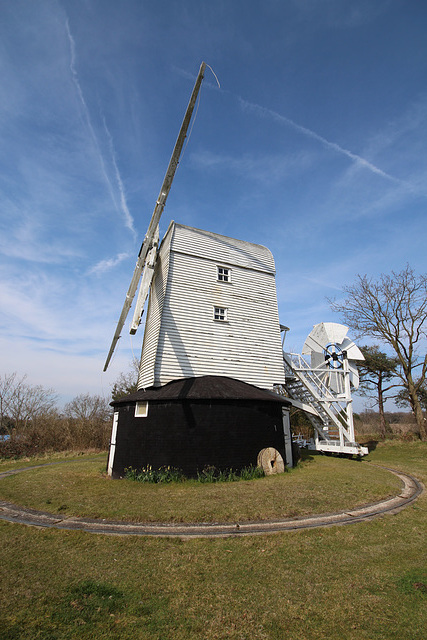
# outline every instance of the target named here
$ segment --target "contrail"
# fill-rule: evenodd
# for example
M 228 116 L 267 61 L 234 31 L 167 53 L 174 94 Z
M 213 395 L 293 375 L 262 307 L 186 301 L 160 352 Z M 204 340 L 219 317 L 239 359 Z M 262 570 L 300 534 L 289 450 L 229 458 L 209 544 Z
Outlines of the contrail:
M 121 211 L 125 219 L 125 225 L 136 235 L 133 223 L 133 219 L 127 206 L 124 189 L 116 161 L 112 142 L 112 138 L 104 123 L 108 135 L 111 155 L 120 194 L 120 206 L 118 203 L 114 191 L 113 186 L 107 172 L 104 159 L 91 120 L 89 110 L 82 91 L 75 65 L 76 56 L 75 53 L 75 43 L 69 27 L 69 23 L 67 18 L 65 25 L 70 46 L 70 69 L 73 81 L 83 108 L 83 112 L 100 162 L 103 175 L 109 192 L 115 208 L 117 212 Z
M 256 113 L 261 116 L 270 118 L 291 127 L 295 130 L 319 142 L 324 146 L 333 150 L 349 158 L 358 165 L 366 168 L 376 174 L 395 183 L 407 185 L 405 182 L 385 172 L 370 162 L 358 155 L 342 147 L 336 143 L 331 142 L 311 130 L 296 123 L 290 119 L 274 111 L 256 104 L 249 102 L 238 96 L 238 99 L 242 108 Z
M 136 236 L 136 231 L 134 227 L 134 221 L 132 216 L 129 210 L 127 205 L 124 187 L 119 170 L 117 165 L 114 145 L 112 136 L 108 128 L 104 117 L 103 119 L 104 129 L 105 129 L 109 143 L 111 157 L 115 172 L 116 180 L 120 195 L 121 208 L 125 217 L 125 225 L 130 229 L 132 233 Z
M 267 117 L 287 125 L 306 136 L 319 142 L 324 146 L 340 154 L 345 156 L 361 167 L 364 167 L 374 173 L 388 180 L 403 186 L 413 188 L 409 184 L 385 172 L 375 165 L 364 158 L 342 147 L 336 143 L 331 142 L 315 132 L 272 110 L 257 104 L 248 101 L 230 91 L 211 84 L 211 87 L 223 93 L 234 95 L 239 102 L 242 108 L 255 113 L 263 117 Z M 182 69 L 174 67 L 176 71 L 185 77 L 194 79 L 194 75 L 189 73 Z

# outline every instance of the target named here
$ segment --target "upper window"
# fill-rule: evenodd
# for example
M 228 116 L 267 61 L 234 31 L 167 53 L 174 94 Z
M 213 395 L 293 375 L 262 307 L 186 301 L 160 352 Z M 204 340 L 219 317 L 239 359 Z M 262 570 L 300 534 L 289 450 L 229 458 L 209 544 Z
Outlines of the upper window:
M 215 305 L 214 310 L 214 315 L 213 313 L 214 320 L 226 322 L 224 321 L 227 321 L 227 308 L 217 307 Z
M 218 266 L 217 269 L 217 277 L 218 281 L 227 282 L 231 282 L 231 269 L 224 267 Z

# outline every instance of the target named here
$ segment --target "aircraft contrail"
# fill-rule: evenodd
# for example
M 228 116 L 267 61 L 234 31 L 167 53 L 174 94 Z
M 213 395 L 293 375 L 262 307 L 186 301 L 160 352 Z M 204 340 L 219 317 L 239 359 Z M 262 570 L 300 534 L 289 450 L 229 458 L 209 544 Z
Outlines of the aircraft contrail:
M 116 180 L 120 195 L 121 208 L 123 213 L 125 217 L 125 224 L 132 232 L 136 237 L 136 231 L 134 227 L 134 221 L 132 216 L 127 205 L 126 197 L 124 187 L 118 167 L 116 160 L 116 155 L 112 136 L 108 128 L 104 117 L 103 119 L 104 129 L 105 129 L 109 143 L 111 157 L 115 172 Z
M 104 126 L 108 137 L 112 162 L 115 170 L 117 183 L 120 194 L 120 205 L 117 201 L 111 181 L 107 172 L 103 155 L 100 148 L 99 143 L 92 124 L 89 110 L 82 91 L 75 65 L 76 56 L 75 53 L 75 42 L 70 30 L 68 19 L 66 22 L 66 30 L 70 46 L 70 69 L 73 81 L 75 86 L 82 106 L 86 121 L 101 165 L 102 172 L 104 177 L 112 200 L 116 210 L 122 213 L 125 219 L 125 226 L 130 229 L 134 236 L 136 235 L 133 218 L 129 211 L 126 200 L 123 184 L 116 161 L 113 143 L 111 135 L 106 126 L 104 120 Z
M 342 147 L 336 143 L 331 142 L 313 131 L 296 123 L 292 120 L 272 110 L 254 103 L 251 103 L 238 96 L 238 100 L 243 108 L 254 112 L 263 117 L 268 117 L 291 127 L 295 130 L 319 142 L 324 146 L 333 150 L 347 157 L 360 166 L 366 168 L 376 174 L 381 176 L 386 179 L 405 186 L 405 182 L 385 172 L 364 158 Z

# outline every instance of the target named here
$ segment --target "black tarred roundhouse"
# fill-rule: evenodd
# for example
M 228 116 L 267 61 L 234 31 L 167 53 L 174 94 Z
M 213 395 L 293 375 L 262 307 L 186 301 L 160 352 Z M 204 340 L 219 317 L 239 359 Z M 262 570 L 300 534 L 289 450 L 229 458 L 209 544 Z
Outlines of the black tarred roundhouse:
M 256 465 L 259 452 L 271 446 L 280 453 L 286 464 L 292 465 L 292 460 L 286 460 L 283 409 L 289 409 L 290 403 L 286 398 L 277 394 L 234 379 L 221 376 L 203 376 L 176 380 L 162 386 L 138 391 L 111 403 L 115 410 L 116 432 L 112 439 L 109 461 L 111 475 L 116 478 L 123 476 L 126 468 L 140 469 L 151 465 L 152 469 L 168 466 L 181 469 L 185 474 L 191 476 L 209 466 L 222 470 L 232 468 L 237 470 L 250 465 Z

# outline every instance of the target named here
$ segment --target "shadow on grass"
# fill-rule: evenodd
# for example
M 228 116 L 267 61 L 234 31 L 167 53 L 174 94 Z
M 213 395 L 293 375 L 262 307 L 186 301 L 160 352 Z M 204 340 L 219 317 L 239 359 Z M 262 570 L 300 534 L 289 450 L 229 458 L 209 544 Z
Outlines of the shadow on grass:
M 27 640 L 32 637 L 47 640 L 71 640 L 77 637 L 86 639 L 103 638 L 114 640 L 128 639 L 134 637 L 134 632 L 126 632 L 122 622 L 127 618 L 137 622 L 140 627 L 154 638 L 165 633 L 173 622 L 174 615 L 170 608 L 168 597 L 142 590 L 137 593 L 131 591 L 126 593 L 107 583 L 88 579 L 68 588 L 65 593 L 53 602 L 51 598 L 46 608 L 54 610 L 48 615 L 43 607 L 37 612 L 33 611 L 30 621 L 26 616 L 10 625 L 6 623 L 2 625 L 1 640 Z
M 420 598 L 427 597 L 427 571 L 422 569 L 417 568 L 406 572 L 397 580 L 397 588 L 399 592 L 408 595 L 415 595 Z

